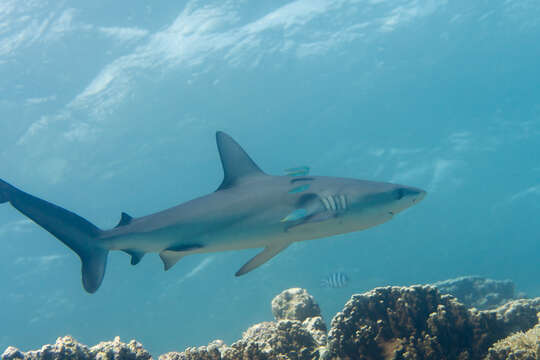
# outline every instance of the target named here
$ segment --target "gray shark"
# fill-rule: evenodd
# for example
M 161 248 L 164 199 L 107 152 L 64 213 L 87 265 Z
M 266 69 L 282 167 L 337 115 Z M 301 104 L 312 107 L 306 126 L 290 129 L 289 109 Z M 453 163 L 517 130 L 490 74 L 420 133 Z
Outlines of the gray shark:
M 100 286 L 104 277 L 108 253 L 112 250 L 121 250 L 131 255 L 131 265 L 138 264 L 145 253 L 156 252 L 161 258 L 167 271 L 184 256 L 192 254 L 256 248 L 265 248 L 239 269 L 235 276 L 244 275 L 266 262 L 294 242 L 319 238 L 362 230 L 388 221 L 396 214 L 421 201 L 427 193 L 423 189 L 388 183 L 334 177 L 310 176 L 307 167 L 288 169 L 285 176 L 274 176 L 264 173 L 242 148 L 228 135 L 223 132 L 216 132 L 216 139 L 224 173 L 223 181 L 216 191 L 157 213 L 137 218 L 122 213 L 120 222 L 114 229 L 102 230 L 78 215 L 51 203 L 24 192 L 0 179 L 0 203 L 9 202 L 18 210 L 64 243 L 80 257 L 82 264 L 82 283 L 87 292 L 94 293 Z

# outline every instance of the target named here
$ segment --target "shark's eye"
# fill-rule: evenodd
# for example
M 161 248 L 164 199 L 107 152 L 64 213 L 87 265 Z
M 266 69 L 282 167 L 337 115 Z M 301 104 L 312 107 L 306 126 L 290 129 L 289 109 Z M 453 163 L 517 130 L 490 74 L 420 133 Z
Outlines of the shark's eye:
M 397 188 L 399 189 L 394 190 L 395 198 L 398 200 L 402 199 L 406 194 L 406 190 L 402 188 Z

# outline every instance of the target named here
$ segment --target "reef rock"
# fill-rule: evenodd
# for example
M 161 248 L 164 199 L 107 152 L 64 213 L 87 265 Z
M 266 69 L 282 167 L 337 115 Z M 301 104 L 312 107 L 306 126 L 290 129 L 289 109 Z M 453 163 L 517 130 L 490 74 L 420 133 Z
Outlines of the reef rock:
M 218 340 L 208 345 L 197 348 L 189 348 L 181 353 L 172 352 L 160 356 L 160 360 L 203 360 L 274 359 L 307 360 L 318 359 L 325 350 L 327 328 L 321 316 L 319 306 L 311 295 L 304 289 L 294 288 L 283 291 L 272 300 L 272 309 L 276 322 L 265 322 L 254 325 L 245 331 L 241 339 L 229 346 Z
M 222 360 L 221 351 L 224 351 L 227 347 L 222 340 L 215 340 L 206 346 L 202 346 L 197 348 L 193 347 L 188 348 L 183 352 L 180 353 L 176 352 L 170 352 L 159 356 L 159 360 Z
M 264 360 L 268 359 L 307 360 L 318 359 L 320 354 L 320 347 L 318 341 L 306 327 L 299 320 L 280 320 L 276 322 L 265 322 L 254 325 L 244 332 L 243 337 L 230 346 L 224 345 L 222 341 L 218 340 L 206 346 L 195 348 L 188 348 L 182 353 L 171 352 L 160 356 L 158 360 L 232 360 L 253 359 Z
M 272 312 L 276 320 L 286 319 L 303 321 L 308 318 L 320 316 L 321 315 L 320 308 L 313 297 L 305 289 L 299 288 L 291 288 L 282 292 L 272 300 Z
M 58 360 L 62 359 L 77 360 L 84 360 L 92 358 L 89 348 L 85 345 L 79 343 L 70 336 L 65 336 L 57 339 L 55 344 L 44 345 L 41 349 L 36 351 L 22 352 L 13 347 L 9 347 L 2 355 L 1 360 L 7 360 L 23 359 L 26 360 Z
M 150 360 L 151 358 L 150 354 L 143 348 L 142 344 L 132 339 L 129 343 L 122 343 L 119 337 L 115 337 L 114 341 L 101 342 L 89 349 L 93 359 L 100 360 Z
M 254 325 L 244 333 L 242 339 L 236 342 L 222 353 L 222 359 L 226 360 L 241 359 L 301 359 L 310 360 L 319 358 L 319 346 L 313 335 L 306 329 L 300 321 L 296 320 L 280 320 L 276 322 L 266 322 Z
M 538 322 L 536 314 L 540 309 L 540 298 L 533 300 L 516 300 L 497 309 L 487 311 L 469 310 L 450 295 L 441 295 L 436 288 L 429 286 L 414 286 L 410 287 L 389 287 L 377 288 L 364 294 L 353 296 L 346 304 L 343 310 L 334 317 L 328 337 L 328 353 L 332 359 L 454 359 L 458 360 L 479 359 L 486 355 L 488 348 L 496 341 L 507 336 L 517 329 L 527 330 Z
M 171 352 L 160 356 L 158 360 L 268 360 L 272 359 L 302 360 L 306 359 L 375 360 L 497 360 L 501 359 L 530 360 L 540 360 L 540 298 L 513 300 L 495 309 L 487 310 L 469 309 L 451 295 L 443 295 L 434 287 L 426 285 L 407 287 L 384 287 L 351 297 L 342 311 L 333 318 L 331 328 L 328 334 L 319 307 L 312 296 L 302 289 L 289 289 L 276 296 L 272 302 L 272 308 L 276 321 L 259 323 L 250 327 L 239 340 L 228 346 L 221 339 L 197 348 L 188 348 L 183 352 Z M 151 360 L 149 353 L 135 340 L 126 345 L 117 338 L 111 342 L 104 342 L 90 348 L 68 337 L 59 338 L 54 345 L 46 345 L 40 350 L 25 353 L 10 346 L 2 356 L 3 360 Z
M 150 354 L 143 348 L 141 344 L 133 340 L 128 344 L 120 342 L 120 338 L 116 337 L 113 342 L 102 342 L 95 346 L 90 348 L 87 346 L 79 343 L 70 336 L 65 336 L 57 339 L 55 344 L 49 345 L 45 345 L 39 350 L 35 351 L 23 352 L 13 347 L 8 347 L 2 355 L 0 360 L 103 360 L 151 360 Z
M 485 358 L 485 360 L 504 360 L 508 359 L 517 360 L 540 360 L 540 324 L 525 332 L 518 332 L 508 337 L 497 342 L 488 350 L 488 354 Z M 539 321 L 540 319 L 540 313 L 538 313 Z
M 503 338 L 516 331 L 525 331 L 536 325 L 539 321 L 537 314 L 540 310 L 540 297 L 533 299 L 520 299 L 511 301 L 493 310 L 489 310 L 479 311 L 475 309 L 470 309 L 471 317 L 471 321 L 478 327 L 482 326 L 486 328 L 486 332 L 496 341 Z
M 495 280 L 477 276 L 465 276 L 460 278 L 451 279 L 431 284 L 439 289 L 440 293 L 453 295 L 462 303 L 469 307 L 474 307 L 478 309 L 491 309 L 504 304 L 510 301 L 523 296 L 515 296 L 515 284 L 510 280 Z
M 327 330 L 325 322 L 321 316 L 317 316 L 315 317 L 307 318 L 302 322 L 302 326 L 308 331 L 317 343 L 318 345 L 322 346 L 326 345 L 327 341 Z

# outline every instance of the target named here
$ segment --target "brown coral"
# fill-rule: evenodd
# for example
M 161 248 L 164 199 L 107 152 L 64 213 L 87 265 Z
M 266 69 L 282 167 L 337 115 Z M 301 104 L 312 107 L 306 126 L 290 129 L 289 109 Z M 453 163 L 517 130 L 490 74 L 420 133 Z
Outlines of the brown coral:
M 334 359 L 461 359 L 480 359 L 485 355 L 489 346 L 519 328 L 526 330 L 536 324 L 536 311 L 540 310 L 540 299 L 532 300 L 516 300 L 494 310 L 480 311 L 475 309 L 469 310 L 452 296 L 439 294 L 435 288 L 430 286 L 414 286 L 410 287 L 390 287 L 378 288 L 361 295 L 354 295 L 342 311 L 334 317 L 328 337 L 328 351 Z
M 318 344 L 308 330 L 302 326 L 302 323 L 296 320 L 281 320 L 277 322 L 267 322 L 254 325 L 245 332 L 241 340 L 236 342 L 222 353 L 222 359 L 232 360 L 235 359 L 283 359 L 298 360 L 302 359 L 309 360 L 318 358 Z
M 202 346 L 197 348 L 193 347 L 188 348 L 183 352 L 180 353 L 176 352 L 170 352 L 159 356 L 159 360 L 222 360 L 221 353 L 227 346 L 220 340 L 215 340 L 207 346 Z
M 251 327 L 244 333 L 242 338 L 229 346 L 224 345 L 220 340 L 216 341 L 207 346 L 196 348 L 189 348 L 180 353 L 172 352 L 160 356 L 159 360 L 238 360 L 242 359 L 257 360 L 283 359 L 292 360 L 310 360 L 319 358 L 319 344 L 310 331 L 299 320 L 280 320 L 276 322 L 265 322 L 257 324 Z
M 312 296 L 305 289 L 294 288 L 283 291 L 272 300 L 272 310 L 277 321 L 260 323 L 252 326 L 243 334 L 242 338 L 230 346 L 226 346 L 219 340 L 209 345 L 196 348 L 189 348 L 181 353 L 170 353 L 160 356 L 160 360 L 223 360 L 252 359 L 256 360 L 277 359 L 299 360 L 304 359 L 308 360 L 317 359 L 324 350 L 326 342 L 326 326 L 320 315 L 320 308 Z
M 343 359 L 373 360 L 377 359 L 440 360 L 497 360 L 501 359 L 530 360 L 539 360 L 540 348 L 538 317 L 540 313 L 540 298 L 528 300 L 515 300 L 492 310 L 468 309 L 451 295 L 441 295 L 436 288 L 429 286 L 413 286 L 409 287 L 383 287 L 352 297 L 334 318 L 328 335 L 317 302 L 303 289 L 288 289 L 277 296 L 271 304 L 277 321 L 257 324 L 249 328 L 238 341 L 229 346 L 219 340 L 197 348 L 187 348 L 183 353 L 172 352 L 160 356 L 160 360 L 198 360 Z M 68 337 L 60 338 L 52 345 L 45 345 L 41 350 L 24 353 L 10 346 L 2 356 L 2 360 L 151 360 L 149 353 L 135 340 L 126 345 L 117 338 L 111 342 L 104 342 L 90 348 Z M 515 331 L 528 331 L 511 336 L 507 337 Z
M 520 331 L 512 335 L 497 342 L 488 350 L 488 354 L 485 358 L 485 360 L 540 360 L 540 323 L 533 328 L 525 332 Z M 540 320 L 540 313 L 538 313 L 538 317 Z
M 474 307 L 483 310 L 495 308 L 517 298 L 515 294 L 515 284 L 510 280 L 497 280 L 476 276 L 464 276 L 458 278 L 441 281 L 432 284 L 443 294 L 449 294 L 455 297 L 462 303 L 468 307 Z
M 321 314 L 319 306 L 313 297 L 305 289 L 299 288 L 290 288 L 282 292 L 273 299 L 271 304 L 272 308 L 272 312 L 276 320 L 286 319 L 303 321 L 308 318 L 320 316 Z
M 53 345 L 44 345 L 41 350 L 31 351 L 25 353 L 13 347 L 9 347 L 4 353 L 0 359 L 5 360 L 95 360 L 151 360 L 150 354 L 143 348 L 141 344 L 133 340 L 128 344 L 120 342 L 119 336 L 111 342 L 102 342 L 91 348 L 76 341 L 69 335 L 64 337 L 59 337 Z
M 114 341 L 101 342 L 90 349 L 91 358 L 98 360 L 150 360 L 151 358 L 150 354 L 145 350 L 141 344 L 134 340 L 132 340 L 128 343 L 122 343 L 119 337 L 115 337 Z

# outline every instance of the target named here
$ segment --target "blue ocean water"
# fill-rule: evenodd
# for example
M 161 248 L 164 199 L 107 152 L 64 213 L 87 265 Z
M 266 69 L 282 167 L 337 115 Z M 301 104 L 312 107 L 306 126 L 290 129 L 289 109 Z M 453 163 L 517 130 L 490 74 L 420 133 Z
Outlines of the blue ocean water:
M 351 294 L 384 285 L 424 283 L 470 274 L 515 281 L 519 290 L 540 297 L 540 233 L 538 227 L 540 191 L 540 2 L 532 0 L 453 1 L 439 0 L 350 0 L 129 2 L 61 2 L 0 0 L 0 177 L 22 189 L 74 211 L 104 229 L 115 226 L 123 210 L 136 218 L 213 191 L 223 179 L 213 133 L 221 129 L 232 135 L 267 173 L 280 174 L 287 168 L 309 164 L 312 174 L 396 182 L 428 189 L 426 200 L 387 223 L 363 232 L 295 244 L 267 264 L 240 279 L 233 275 L 257 250 L 188 256 L 166 273 L 157 255 L 149 255 L 134 267 L 125 253 L 111 253 L 104 283 L 97 293 L 89 296 L 81 287 L 79 259 L 64 245 L 6 204 L 0 207 L 0 351 L 10 344 L 29 351 L 68 333 L 87 345 L 119 335 L 125 341 L 135 338 L 154 354 L 205 344 L 217 337 L 231 343 L 251 324 L 271 319 L 270 300 L 287 287 L 304 287 L 318 299 L 328 323 Z M 345 288 L 320 288 L 320 278 L 337 271 L 346 273 L 350 280 Z

